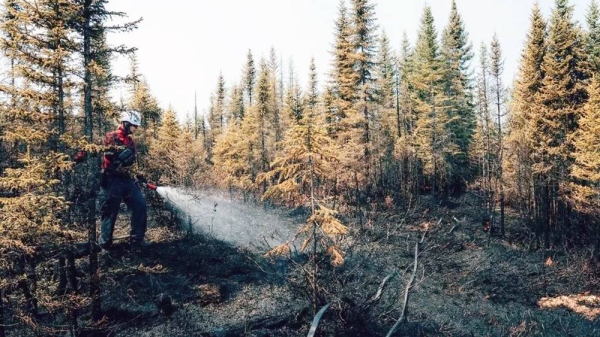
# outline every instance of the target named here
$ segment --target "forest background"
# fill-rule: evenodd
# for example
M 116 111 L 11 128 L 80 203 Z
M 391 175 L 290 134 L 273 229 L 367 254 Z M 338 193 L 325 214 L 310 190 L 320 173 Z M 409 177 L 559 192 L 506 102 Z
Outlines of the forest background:
M 100 320 L 98 254 L 89 248 L 89 292 L 82 293 L 68 284 L 69 254 L 58 260 L 65 270 L 56 286 L 40 286 L 35 275 L 40 272 L 39 258 L 78 242 L 96 243 L 95 193 L 98 184 L 100 141 L 105 133 L 113 129 L 120 111 L 132 109 L 142 113 L 142 128 L 136 138 L 139 149 L 138 172 L 159 184 L 197 188 L 216 187 L 270 203 L 310 209 L 310 217 L 301 232 L 305 234 L 304 246 L 314 244 L 315 267 L 319 242 L 335 266 L 344 264 L 343 236 L 349 229 L 337 219 L 339 214 L 357 216 L 362 227 L 367 220 L 362 216 L 380 205 L 408 210 L 423 194 L 439 200 L 471 192 L 481 199 L 480 220 L 492 234 L 505 237 L 507 209 L 517 213 L 532 249 L 587 246 L 598 256 L 600 193 L 600 118 L 600 9 L 595 1 L 590 2 L 584 23 L 575 22 L 569 0 L 557 0 L 550 16 L 544 18 L 538 5 L 534 4 L 515 83 L 504 83 L 504 56 L 497 35 L 479 46 L 473 46 L 454 0 L 446 24 L 438 31 L 430 6 L 424 6 L 415 43 L 404 37 L 399 52 L 378 25 L 374 2 L 365 0 L 340 1 L 332 32 L 331 69 L 326 79 L 319 79 L 314 61 L 309 66 L 306 84 L 298 82 L 295 68 L 283 69 L 276 49 L 257 60 L 250 49 L 238 80 L 228 84 L 219 75 L 205 115 L 196 109 L 180 124 L 173 108 L 163 109 L 139 70 L 133 46 L 109 46 L 105 35 L 136 29 L 139 20 L 115 25 L 108 19 L 125 15 L 107 10 L 107 0 L 6 0 L 3 7 L 1 49 L 10 67 L 0 88 L 3 96 L 0 114 L 0 319 L 4 319 L 4 301 L 19 309 L 11 313 L 33 329 L 41 329 L 36 312 L 61 308 L 89 308 L 93 320 Z M 132 59 L 128 76 L 119 78 L 111 71 L 111 60 L 120 53 Z M 86 163 L 74 167 L 72 156 L 82 148 L 92 155 Z M 118 101 L 111 99 L 111 89 L 124 83 L 128 92 Z M 317 305 L 317 286 L 312 282 L 312 304 Z M 272 253 L 286 252 L 283 245 Z

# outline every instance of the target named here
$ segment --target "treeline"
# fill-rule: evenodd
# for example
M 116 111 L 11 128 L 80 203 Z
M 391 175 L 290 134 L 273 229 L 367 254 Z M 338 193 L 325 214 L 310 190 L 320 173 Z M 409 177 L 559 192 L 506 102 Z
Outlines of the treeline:
M 395 44 L 377 24 L 374 2 L 365 0 L 340 1 L 333 37 L 332 66 L 323 86 L 318 83 L 314 61 L 310 64 L 308 84 L 299 84 L 292 64 L 285 75 L 275 51 L 257 61 L 249 50 L 241 79 L 228 86 L 220 75 L 206 118 L 198 116 L 195 121 L 211 163 L 215 182 L 224 187 L 273 198 L 277 190 L 276 201 L 304 205 L 310 187 L 319 201 L 328 200 L 331 205 L 346 206 L 362 215 L 370 204 L 385 201 L 407 208 L 419 195 L 430 194 L 438 199 L 468 191 L 481 197 L 482 219 L 501 235 L 505 234 L 505 208 L 508 204 L 519 211 L 538 248 L 559 245 L 590 231 L 597 233 L 594 221 L 598 211 L 598 182 L 599 176 L 597 108 L 599 41 L 599 10 L 595 0 L 590 3 L 583 26 L 573 20 L 573 8 L 567 0 L 557 0 L 549 18 L 543 18 L 538 4 L 534 5 L 516 81 L 510 85 L 503 82 L 504 60 L 501 44 L 496 35 L 480 46 L 477 59 L 456 2 L 452 2 L 448 22 L 439 33 L 429 6 L 424 7 L 415 43 L 405 36 L 397 53 L 391 46 Z M 317 179 L 310 181 L 286 175 L 314 158 L 326 160 Z M 317 148 L 333 157 L 314 152 Z M 305 148 L 299 152 L 295 149 L 303 144 Z M 310 138 L 318 133 L 320 140 Z
M 6 335 L 3 323 L 20 323 L 39 333 L 84 330 L 87 323 L 100 320 L 100 276 L 96 254 L 90 249 L 85 282 L 77 286 L 68 281 L 74 263 L 68 256 L 57 259 L 43 255 L 86 240 L 92 248 L 96 239 L 95 195 L 98 184 L 100 142 L 104 133 L 114 128 L 120 111 L 132 108 L 142 113 L 142 128 L 136 138 L 140 151 L 139 171 L 152 181 L 181 186 L 217 186 L 283 204 L 308 206 L 312 211 L 303 232 L 316 251 L 317 236 L 322 235 L 333 264 L 344 262 L 336 238 L 347 230 L 335 217 L 336 211 L 352 212 L 361 217 L 381 203 L 406 209 L 424 194 L 442 198 L 468 191 L 481 197 L 482 221 L 487 221 L 503 236 L 505 205 L 519 212 L 537 247 L 552 247 L 597 231 L 599 203 L 600 79 L 600 11 L 595 1 L 590 3 L 583 26 L 573 20 L 573 7 L 565 0 L 557 0 L 550 18 L 544 18 L 535 4 L 517 78 L 510 91 L 502 79 L 504 65 L 501 44 L 494 35 L 480 47 L 477 59 L 458 8 L 453 0 L 448 22 L 439 32 L 429 6 L 424 7 L 416 41 L 391 41 L 378 24 L 373 0 L 340 1 L 333 37 L 332 66 L 327 79 L 318 79 L 314 60 L 308 70 L 308 83 L 299 83 L 293 65 L 284 70 L 275 50 L 257 60 L 250 50 L 240 79 L 229 84 L 219 75 L 206 115 L 195 111 L 181 126 L 172 108 L 163 110 L 138 69 L 133 47 L 107 45 L 106 34 L 136 29 L 138 21 L 113 24 L 113 20 L 125 14 L 108 12 L 105 0 L 5 0 L 2 12 L 0 45 L 7 67 L 0 89 L 0 335 Z M 119 54 L 131 57 L 131 70 L 125 78 L 111 73 L 110 61 Z M 85 163 L 74 167 L 71 156 L 83 148 L 93 155 Z M 128 94 L 116 103 L 108 95 L 114 87 L 125 85 Z M 58 282 L 38 282 L 52 279 L 53 264 L 58 263 Z M 390 46 L 400 44 L 399 52 Z

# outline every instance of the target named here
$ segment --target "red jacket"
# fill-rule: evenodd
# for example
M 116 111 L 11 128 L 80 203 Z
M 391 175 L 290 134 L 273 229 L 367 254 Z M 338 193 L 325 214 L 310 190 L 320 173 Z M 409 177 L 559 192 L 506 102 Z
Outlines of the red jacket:
M 118 166 L 114 164 L 117 160 L 120 153 L 126 149 L 130 149 L 133 153 L 135 159 L 136 150 L 135 143 L 129 134 L 127 135 L 121 124 L 116 131 L 110 132 L 105 135 L 104 145 L 110 148 L 103 154 L 103 161 L 101 165 L 102 169 L 111 171 L 112 170 L 117 170 L 131 166 L 134 162 L 128 163 L 119 163 Z

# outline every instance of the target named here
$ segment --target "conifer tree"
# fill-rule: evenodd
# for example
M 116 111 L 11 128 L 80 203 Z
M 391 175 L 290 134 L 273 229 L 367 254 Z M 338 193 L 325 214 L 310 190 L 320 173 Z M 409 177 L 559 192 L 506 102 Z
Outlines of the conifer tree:
M 415 147 L 417 156 L 421 163 L 426 182 L 430 185 L 432 193 L 436 193 L 444 187 L 451 171 L 451 162 L 447 159 L 459 150 L 452 141 L 448 126 L 451 121 L 447 111 L 448 101 L 444 88 L 444 73 L 441 61 L 434 20 L 430 7 L 426 6 L 423 13 L 414 55 L 414 80 L 416 98 L 415 111 L 416 115 L 415 126 Z
M 111 101 L 110 90 L 116 81 L 111 71 L 111 67 L 110 63 L 112 55 L 110 48 L 107 44 L 106 37 L 106 29 L 100 23 L 96 22 L 91 36 L 90 47 L 92 55 L 94 55 L 94 70 L 91 74 L 91 79 L 93 83 L 91 90 L 92 110 L 92 115 L 95 120 L 96 128 L 92 126 L 99 136 L 109 131 L 110 122 L 108 121 L 115 119 L 117 111 L 115 104 Z
M 375 9 L 375 5 L 368 0 L 352 0 L 353 12 L 353 38 L 355 53 L 353 54 L 355 71 L 358 73 L 357 84 L 362 92 L 363 100 L 373 100 L 373 87 L 365 87 L 373 83 L 375 79 L 374 73 L 376 62 L 375 58 L 377 50 L 377 36 L 376 31 L 378 27 L 376 24 Z
M 362 161 L 363 165 L 358 165 L 352 167 L 358 169 L 362 166 L 366 172 L 362 172 L 367 180 L 366 185 L 367 189 L 370 189 L 371 184 L 369 180 L 372 173 L 372 152 L 375 147 L 373 143 L 373 126 L 379 123 L 378 116 L 373 114 L 374 107 L 372 105 L 375 101 L 375 72 L 377 45 L 377 29 L 375 13 L 375 6 L 368 0 L 352 0 L 354 53 L 352 55 L 354 59 L 353 63 L 357 76 L 358 101 L 356 103 L 356 109 L 358 113 L 357 117 L 350 116 L 350 123 L 360 130 L 356 130 L 356 135 L 360 134 L 359 139 L 354 140 L 361 146 L 364 157 Z
M 530 27 L 522 54 L 517 78 L 514 87 L 509 119 L 510 133 L 507 141 L 510 152 L 506 159 L 507 163 L 508 173 L 512 178 L 514 185 L 512 189 L 519 206 L 519 210 L 523 216 L 528 218 L 529 222 L 533 221 L 530 217 L 533 213 L 533 174 L 531 157 L 534 149 L 533 134 L 536 132 L 534 126 L 540 115 L 541 105 L 539 97 L 543 79 L 545 75 L 542 64 L 546 50 L 546 24 L 539 6 L 536 2 L 532 10 Z
M 225 82 L 221 73 L 218 78 L 216 89 L 211 98 L 211 104 L 208 117 L 209 130 L 207 130 L 208 137 L 207 144 L 208 159 L 212 160 L 212 151 L 217 140 L 225 131 L 226 118 L 225 115 L 225 94 L 226 96 Z
M 446 104 L 449 117 L 452 121 L 447 125 L 451 136 L 451 142 L 456 145 L 458 150 L 449 160 L 453 165 L 452 176 L 453 184 L 462 185 L 461 181 L 465 179 L 468 171 L 464 169 L 468 163 L 468 151 L 475 125 L 475 119 L 471 92 L 472 86 L 470 63 L 473 57 L 472 47 L 468 40 L 468 36 L 462 19 L 457 9 L 456 1 L 452 0 L 449 21 L 442 34 L 441 55 L 444 77 L 444 90 L 448 99 Z
M 129 73 L 126 78 L 126 82 L 130 84 L 129 89 L 130 94 L 133 96 L 138 87 L 138 83 L 142 80 L 142 76 L 139 71 L 139 61 L 135 52 L 129 55 L 130 66 Z
M 490 60 L 491 89 L 493 102 L 495 106 L 494 121 L 496 131 L 495 144 L 496 158 L 494 168 L 497 193 L 499 194 L 500 210 L 500 232 L 503 237 L 505 234 L 505 228 L 504 224 L 505 216 L 505 202 L 504 179 L 503 171 L 504 141 L 504 137 L 503 120 L 506 115 L 505 108 L 505 89 L 502 80 L 502 76 L 504 69 L 504 61 L 500 44 L 497 35 L 494 33 L 490 47 L 491 54 Z
M 348 15 L 348 11 L 344 4 L 344 0 L 340 0 L 338 8 L 339 13 L 335 25 L 335 33 L 334 50 L 332 53 L 334 58 L 331 79 L 331 83 L 334 100 L 333 108 L 330 114 L 330 127 L 335 135 L 341 127 L 339 125 L 344 118 L 352 113 L 353 105 L 357 97 L 357 88 L 356 86 L 359 81 L 358 74 L 354 68 L 354 60 L 353 56 L 354 50 L 354 44 L 352 40 L 353 28 L 352 24 Z
M 252 104 L 254 94 L 254 90 L 256 79 L 256 69 L 254 64 L 254 60 L 250 49 L 247 55 L 247 60 L 244 71 L 243 77 L 244 91 L 246 95 L 248 106 L 251 106 Z
M 379 169 L 377 181 L 380 189 L 396 190 L 396 181 L 394 181 L 397 171 L 396 162 L 393 158 L 394 146 L 396 136 L 397 125 L 396 114 L 400 112 L 395 107 L 397 102 L 396 91 L 396 60 L 389 44 L 389 40 L 384 30 L 380 36 L 377 60 L 377 81 L 376 85 L 377 95 L 377 108 L 379 117 L 375 121 L 374 127 L 376 128 L 373 133 L 377 142 L 374 143 L 374 149 L 380 153 L 378 162 L 376 164 Z
M 224 77 L 220 73 L 218 80 L 217 87 L 215 92 L 214 103 L 215 104 L 213 114 L 210 118 L 211 129 L 217 138 L 224 130 L 226 121 L 225 114 L 225 104 L 226 90 Z
M 588 56 L 591 69 L 594 74 L 600 72 L 600 9 L 596 0 L 591 0 L 586 17 L 587 29 L 586 44 L 585 49 Z
M 108 67 L 107 62 L 113 54 L 132 54 L 133 49 L 120 46 L 108 49 L 103 41 L 103 35 L 108 32 L 123 32 L 135 29 L 140 20 L 111 26 L 106 24 L 106 20 L 125 16 L 120 12 L 111 12 L 106 9 L 106 0 L 84 0 L 76 3 L 80 6 L 79 20 L 74 20 L 76 30 L 80 38 L 79 50 L 83 60 L 83 109 L 85 117 L 84 128 L 88 144 L 94 142 L 94 112 L 101 113 L 101 109 L 95 110 L 93 107 L 107 105 L 100 102 L 94 103 L 94 83 L 99 87 L 95 91 L 100 93 L 105 90 L 104 86 L 110 84 L 102 78 Z M 87 216 L 88 242 L 91 248 L 96 245 L 96 228 L 95 195 L 92 191 L 96 189 L 99 183 L 99 156 L 87 161 L 87 176 L 85 180 L 87 193 Z M 94 321 L 99 321 L 101 313 L 100 292 L 97 254 L 92 249 L 89 258 L 89 274 L 90 278 L 89 291 L 92 309 L 91 316 Z M 64 17 L 58 24 L 63 25 Z M 100 132 L 99 125 L 96 129 Z M 96 96 L 96 99 L 104 97 Z
M 310 246 L 310 269 L 304 269 L 309 279 L 312 292 L 310 297 L 315 312 L 320 291 L 319 272 L 320 259 L 319 248 L 323 248 L 331 258 L 331 264 L 338 266 L 344 263 L 343 255 L 340 245 L 340 237 L 347 233 L 347 228 L 335 216 L 337 212 L 327 207 L 323 200 L 327 195 L 328 188 L 335 180 L 334 171 L 331 166 L 336 160 L 335 150 L 332 140 L 327 132 L 323 113 L 317 105 L 309 103 L 306 106 L 306 112 L 297 124 L 293 125 L 283 140 L 281 153 L 274 159 L 271 165 L 272 169 L 258 176 L 259 181 L 274 181 L 273 185 L 269 187 L 263 195 L 263 199 L 283 199 L 285 203 L 292 205 L 302 205 L 310 207 L 311 214 L 298 234 L 303 236 L 302 251 Z M 289 253 L 293 238 L 289 241 L 275 248 L 266 254 L 268 256 Z M 316 87 L 316 77 L 312 76 L 309 82 L 309 88 Z M 310 69 L 314 69 L 313 63 Z
M 153 138 L 157 138 L 158 134 L 157 128 L 158 129 L 163 112 L 156 97 L 152 93 L 146 80 L 141 76 L 139 76 L 139 81 L 134 82 L 132 85 L 134 88 L 128 105 L 130 109 L 140 112 L 142 119 L 142 127 L 139 134 L 136 135 L 137 149 L 142 156 L 148 152 L 149 145 Z M 117 119 L 114 117 L 113 121 Z
M 194 96 L 194 103 L 193 120 L 192 124 L 194 137 L 194 140 L 197 140 L 199 137 L 200 125 L 200 117 L 198 113 L 197 100 L 197 94 L 195 91 Z
M 567 205 L 562 201 L 567 195 L 568 176 L 572 162 L 571 153 L 573 149 L 573 134 L 576 129 L 582 106 L 588 97 L 585 85 L 588 79 L 589 68 L 580 30 L 572 20 L 572 9 L 567 0 L 556 0 L 556 6 L 553 11 L 548 30 L 547 50 L 542 63 L 542 68 L 545 74 L 540 92 L 542 107 L 542 117 L 536 120 L 534 136 L 534 171 L 537 181 L 535 185 L 536 206 L 540 206 L 536 211 L 538 220 L 544 228 L 544 241 L 547 248 L 550 243 L 550 231 L 566 224 L 569 210 Z
M 398 66 L 398 99 L 398 106 L 396 110 L 396 134 L 397 138 L 394 145 L 394 155 L 400 162 L 401 167 L 400 174 L 400 197 L 405 200 L 410 200 L 412 196 L 417 191 L 419 178 L 417 170 L 417 166 L 415 128 L 416 114 L 415 116 L 416 96 L 417 92 L 413 82 L 415 76 L 414 57 L 414 53 L 407 36 L 406 31 L 403 36 Z
M 282 83 L 281 80 L 279 82 L 277 77 L 279 68 L 279 62 L 276 53 L 275 49 L 272 47 L 270 51 L 270 55 L 268 65 L 271 76 L 270 82 L 271 88 L 270 98 L 271 97 L 272 122 L 275 140 L 276 144 L 277 143 L 282 140 L 284 132 L 284 122 L 282 119 L 282 114 L 281 110 L 280 98 L 283 93 L 280 93 L 279 90 L 284 88 L 278 88 L 278 83 Z
M 228 119 L 231 124 L 239 123 L 243 120 L 244 116 L 243 91 L 243 89 L 238 85 L 233 85 L 231 91 L 229 109 L 229 117 Z
M 146 164 L 152 173 L 152 178 L 160 184 L 173 185 L 183 184 L 180 173 L 184 171 L 181 165 L 182 161 L 181 157 L 187 154 L 181 149 L 182 145 L 180 139 L 182 132 L 181 128 L 176 119 L 176 114 L 171 106 L 165 112 L 158 129 L 158 136 L 156 140 L 152 142 L 149 152 L 149 156 L 153 160 Z
M 285 113 L 291 121 L 291 124 L 298 123 L 302 119 L 304 112 L 304 105 L 302 101 L 302 91 L 301 87 L 298 83 L 298 80 L 294 70 L 294 66 L 292 61 L 290 61 L 289 68 L 289 83 L 287 87 L 285 98 Z
M 261 140 L 261 157 L 263 161 L 261 165 L 262 168 L 267 169 L 269 164 L 269 148 L 272 134 L 270 132 L 272 124 L 271 94 L 271 85 L 270 81 L 271 75 L 265 59 L 261 59 L 256 91 L 257 95 L 256 103 L 260 121 L 258 127 Z
M 209 182 L 208 172 L 211 171 L 207 169 L 205 159 L 207 156 L 201 140 L 195 140 L 191 120 L 189 120 L 181 130 L 178 139 L 180 152 L 174 157 L 175 171 L 178 176 L 177 180 L 180 185 L 187 187 L 193 187 L 197 188 Z
M 394 107 L 395 93 L 394 81 L 396 77 L 395 70 L 395 61 L 393 53 L 391 49 L 389 40 L 385 31 L 383 31 L 379 40 L 379 50 L 377 63 L 377 75 L 378 101 L 383 107 L 388 109 Z
M 495 195 L 494 182 L 494 178 L 497 160 L 496 153 L 497 153 L 494 141 L 496 134 L 496 130 L 493 126 L 493 110 L 491 107 L 492 95 L 490 73 L 490 63 L 487 46 L 482 43 L 479 55 L 479 69 L 477 73 L 477 83 L 476 108 L 478 119 L 477 127 L 471 147 L 471 157 L 478 172 L 479 184 L 481 190 L 484 194 L 484 207 L 487 220 L 491 220 L 493 217 Z
M 574 137 L 574 164 L 572 167 L 571 175 L 574 179 L 572 186 L 574 190 L 574 199 L 579 210 L 585 213 L 597 212 L 600 208 L 600 157 L 597 155 L 600 150 L 600 114 L 600 76 L 594 76 L 588 88 L 589 96 L 590 97 L 583 110 L 579 122 L 579 127 Z
M 313 56 L 310 61 L 309 70 L 309 75 L 308 90 L 306 94 L 306 98 L 305 102 L 308 109 L 316 109 L 319 99 L 318 82 L 315 61 Z
M 216 144 L 213 155 L 215 180 L 223 187 L 228 188 L 231 192 L 236 191 L 243 191 L 245 199 L 249 193 L 256 191 L 255 188 L 256 177 L 258 173 L 259 149 L 260 144 L 256 127 L 258 118 L 256 111 L 256 107 L 252 107 L 247 110 L 246 117 L 239 123 L 233 123 L 228 129 L 227 133 Z M 244 138 L 244 142 L 239 140 Z
M 12 18 L 3 27 L 6 33 L 2 38 L 3 48 L 13 60 L 15 76 L 31 84 L 27 89 L 16 86 L 2 86 L 1 90 L 14 97 L 21 96 L 26 92 L 34 99 L 40 110 L 52 112 L 49 125 L 45 123 L 51 129 L 48 135 L 52 150 L 58 150 L 60 136 L 65 134 L 67 114 L 65 91 L 76 84 L 69 75 L 75 72 L 74 65 L 72 61 L 78 46 L 73 34 L 73 27 L 63 23 L 69 21 L 73 22 L 79 13 L 77 4 L 71 3 L 65 3 L 60 6 L 49 0 L 41 1 L 37 3 L 21 0 L 9 1 L 6 8 L 8 17 Z

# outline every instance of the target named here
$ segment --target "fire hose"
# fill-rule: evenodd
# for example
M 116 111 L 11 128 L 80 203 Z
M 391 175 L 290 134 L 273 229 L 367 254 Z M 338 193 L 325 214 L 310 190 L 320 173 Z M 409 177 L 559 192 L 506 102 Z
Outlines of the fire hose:
M 141 183 L 144 185 L 148 188 L 152 190 L 157 190 L 158 186 L 154 184 L 146 182 L 147 183 Z

